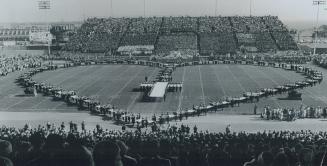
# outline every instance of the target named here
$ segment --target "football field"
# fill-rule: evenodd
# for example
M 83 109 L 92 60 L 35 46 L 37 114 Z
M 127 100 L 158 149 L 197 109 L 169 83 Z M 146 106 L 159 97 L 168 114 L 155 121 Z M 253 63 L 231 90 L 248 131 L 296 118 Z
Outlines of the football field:
M 93 66 L 82 66 L 40 73 L 33 77 L 37 81 L 44 82 L 54 85 L 58 85 L 66 89 L 72 89 L 77 91 L 79 95 L 84 95 L 97 99 L 102 103 L 111 103 L 130 112 L 141 113 L 146 116 L 150 116 L 155 113 L 159 114 L 162 112 L 171 112 L 181 109 L 191 108 L 194 105 L 205 104 L 222 99 L 228 96 L 239 96 L 246 91 L 253 91 L 265 88 L 269 88 L 288 83 L 303 80 L 303 76 L 297 73 L 274 68 L 242 65 L 213 65 L 191 66 L 181 68 L 177 68 L 173 75 L 173 82 L 183 82 L 183 90 L 180 92 L 167 92 L 166 101 L 156 102 L 142 102 L 142 92 L 136 92 L 132 90 L 138 87 L 140 83 L 144 81 L 144 77 L 148 76 L 149 80 L 153 80 L 159 71 L 159 69 L 145 66 L 123 65 L 95 65 Z M 98 123 L 109 128 L 118 128 L 111 122 L 103 121 L 101 117 L 93 116 L 87 112 L 78 110 L 75 106 L 69 106 L 65 103 L 61 101 L 53 101 L 51 97 L 44 96 L 40 94 L 36 97 L 25 96 L 22 88 L 15 84 L 15 79 L 23 72 L 16 72 L 0 78 L 0 125 L 5 124 L 11 126 L 15 126 L 22 127 L 28 119 L 29 123 L 35 126 L 39 124 L 44 124 L 48 121 L 56 123 L 74 121 L 79 124 L 84 119 L 91 129 Z M 232 124 L 235 130 L 240 130 L 253 129 L 250 131 L 269 129 L 289 128 L 293 130 L 298 130 L 304 128 L 320 130 L 325 123 L 325 120 L 299 120 L 294 123 L 267 121 L 259 120 L 257 116 L 249 115 L 245 116 L 242 114 L 252 114 L 254 103 L 242 104 L 238 107 L 231 107 L 221 112 L 213 113 L 205 116 L 190 118 L 182 123 L 192 125 L 196 124 L 202 129 L 206 130 L 219 131 L 224 130 L 225 124 Z M 274 107 L 298 107 L 302 104 L 317 106 L 327 106 L 327 83 L 324 81 L 320 84 L 300 90 L 303 94 L 303 101 L 295 101 L 279 100 L 276 98 L 285 96 L 286 94 L 261 99 L 258 103 L 258 112 L 262 111 L 263 107 L 267 105 Z M 327 70 L 317 67 L 323 74 L 326 79 L 327 74 Z
M 66 89 L 76 90 L 78 95 L 87 96 L 99 100 L 102 104 L 109 103 L 129 112 L 148 114 L 172 112 L 181 109 L 189 109 L 196 105 L 202 104 L 206 105 L 213 101 L 223 100 L 227 97 L 238 97 L 244 92 L 253 91 L 257 91 L 263 88 L 271 88 L 288 83 L 292 83 L 305 79 L 302 75 L 294 72 L 276 68 L 244 65 L 209 65 L 189 66 L 181 68 L 177 68 L 173 75 L 173 82 L 183 82 L 183 90 L 180 92 L 167 92 L 166 101 L 146 102 L 142 100 L 143 93 L 133 91 L 134 88 L 138 88 L 139 84 L 143 82 L 145 77 L 149 77 L 149 80 L 153 80 L 158 72 L 159 68 L 131 65 L 96 65 L 94 66 L 83 66 L 66 69 L 61 69 L 54 71 L 50 71 L 38 74 L 33 78 L 37 81 L 59 86 Z M 303 94 L 303 101 L 293 101 L 279 100 L 276 98 L 285 96 L 286 94 L 280 96 L 270 97 L 261 100 L 257 105 L 261 108 L 267 105 L 275 107 L 280 106 L 286 107 L 289 106 L 298 106 L 302 104 L 309 105 L 326 105 L 323 96 L 318 96 L 321 91 L 312 91 L 321 85 L 317 85 L 319 86 L 301 90 Z M 254 103 L 249 104 L 241 104 L 240 107 L 234 107 L 224 110 L 224 113 L 251 114 Z M 56 104 L 53 108 L 47 99 L 33 107 L 40 110 L 50 105 L 50 109 L 54 109 L 63 110 L 67 108 L 66 103 Z

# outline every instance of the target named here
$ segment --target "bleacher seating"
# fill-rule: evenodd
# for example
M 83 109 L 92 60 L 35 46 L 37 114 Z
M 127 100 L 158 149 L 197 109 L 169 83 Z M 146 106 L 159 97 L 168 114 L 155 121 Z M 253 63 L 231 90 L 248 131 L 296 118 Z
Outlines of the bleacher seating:
M 163 19 L 154 17 L 152 18 L 138 18 L 132 19 L 127 31 L 126 32 L 120 44 L 120 46 L 124 46 L 143 45 L 155 45 L 156 39 L 157 39 L 162 20 Z
M 183 32 L 197 32 L 198 28 L 197 19 L 196 17 L 167 17 L 163 19 L 162 29 L 161 33 L 166 34 L 168 34 L 172 32 L 182 31 Z
M 193 33 L 172 33 L 172 34 L 160 36 L 158 41 L 156 53 L 161 54 L 166 54 L 171 52 L 172 51 L 178 51 L 182 53 L 182 54 L 195 55 L 197 52 L 197 36 Z
M 243 47 L 253 47 L 258 52 L 267 52 L 273 50 L 297 50 L 298 48 L 286 27 L 278 18 L 273 16 L 253 17 L 233 16 L 235 17 L 219 17 L 161 17 L 139 18 L 116 18 L 102 19 L 94 18 L 86 20 L 80 29 L 70 38 L 70 42 L 64 47 L 68 50 L 87 52 L 110 52 L 114 53 L 120 46 L 149 45 L 154 45 L 155 52 L 165 56 L 171 51 L 191 50 L 191 52 L 203 54 L 221 54 L 234 53 L 238 51 Z
M 199 34 L 200 38 L 200 54 L 204 55 L 215 54 L 221 54 L 234 53 L 236 49 L 237 46 L 232 34 L 230 33 L 224 33 L 220 32 L 222 33 L 201 33 Z

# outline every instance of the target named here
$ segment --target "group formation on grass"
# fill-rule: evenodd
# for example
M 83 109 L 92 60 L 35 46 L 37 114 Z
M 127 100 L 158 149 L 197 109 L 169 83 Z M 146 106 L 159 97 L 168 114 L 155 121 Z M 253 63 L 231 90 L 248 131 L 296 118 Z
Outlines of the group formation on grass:
M 241 103 L 245 103 L 258 101 L 262 97 L 266 97 L 291 91 L 297 89 L 315 85 L 323 80 L 321 72 L 315 70 L 301 65 L 284 63 L 280 63 L 273 61 L 259 61 L 253 60 L 255 57 L 247 57 L 247 60 L 242 57 L 238 58 L 232 57 L 212 61 L 208 60 L 187 62 L 175 64 L 167 64 L 156 61 L 133 60 L 129 59 L 111 60 L 97 58 L 95 60 L 75 59 L 70 59 L 66 57 L 62 57 L 62 59 L 69 60 L 64 64 L 57 65 L 53 64 L 40 67 L 30 71 L 22 75 L 18 78 L 18 83 L 23 86 L 30 89 L 32 88 L 34 92 L 41 93 L 45 95 L 52 96 L 54 100 L 60 100 L 72 105 L 75 105 L 81 109 L 87 110 L 92 113 L 106 117 L 113 120 L 118 124 L 140 128 L 155 124 L 163 124 L 173 120 L 182 120 L 191 116 L 199 116 L 208 112 L 215 112 L 227 107 L 239 106 Z M 238 64 L 273 67 L 297 72 L 302 74 L 307 77 L 305 80 L 278 86 L 273 88 L 267 88 L 252 92 L 246 92 L 237 97 L 229 97 L 216 101 L 212 102 L 208 105 L 200 105 L 194 104 L 192 109 L 180 110 L 169 113 L 162 112 L 152 116 L 152 118 L 144 117 L 140 114 L 136 114 L 124 111 L 109 103 L 101 103 L 98 101 L 85 96 L 78 96 L 76 91 L 62 89 L 62 88 L 45 84 L 41 82 L 37 82 L 33 80 L 32 76 L 36 74 L 44 71 L 83 65 L 108 64 L 131 64 L 153 66 L 162 68 L 164 78 L 170 80 L 174 68 L 192 65 L 196 65 L 215 64 L 215 63 Z M 299 60 L 295 58 L 296 62 Z
M 314 59 L 313 60 L 313 61 L 315 64 L 324 68 L 327 68 L 327 54 L 321 54 L 319 55 L 315 55 Z
M 266 106 L 261 114 L 261 118 L 263 119 L 270 120 L 289 121 L 295 121 L 296 119 L 313 118 L 326 118 L 327 116 L 327 107 L 325 107 L 323 108 L 319 106 L 317 107 L 304 106 L 302 105 L 298 108 L 293 108 L 295 107 L 289 108 L 274 108 L 274 109 L 268 106 Z
M 254 133 L 234 132 L 229 128 L 224 132 L 215 133 L 199 131 L 195 125 L 192 130 L 190 127 L 183 125 L 181 127 L 171 126 L 165 129 L 154 129 L 150 131 L 126 131 L 102 129 L 101 127 L 91 130 L 67 130 L 64 124 L 59 127 L 50 125 L 33 128 L 27 125 L 23 128 L 0 127 L 0 163 L 4 166 L 91 166 L 205 166 L 277 166 L 327 166 L 326 155 L 327 132 L 299 131 L 266 131 Z
M 28 68 L 33 68 L 40 67 L 42 62 L 45 57 L 43 56 L 26 55 L 28 54 L 25 55 L 11 56 L 2 55 L 0 58 L 0 76 L 5 76 L 10 73 L 13 72 L 17 71 L 21 71 Z

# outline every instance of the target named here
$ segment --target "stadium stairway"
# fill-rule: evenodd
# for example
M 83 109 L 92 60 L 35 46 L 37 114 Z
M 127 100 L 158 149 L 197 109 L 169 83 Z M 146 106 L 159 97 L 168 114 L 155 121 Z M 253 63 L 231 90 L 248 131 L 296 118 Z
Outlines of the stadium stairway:
M 157 33 L 156 39 L 154 45 L 154 50 L 157 50 L 157 46 L 159 39 L 159 38 L 162 33 L 162 29 L 164 22 L 164 16 L 161 20 L 160 27 L 159 26 L 159 31 Z
M 129 20 L 129 22 L 125 31 L 125 33 L 124 31 L 120 38 L 118 44 L 118 49 L 122 44 L 122 42 L 124 38 L 126 35 L 126 34 L 129 30 L 132 23 L 132 20 Z
M 197 18 L 197 31 L 193 33 L 195 33 L 197 37 L 197 48 L 199 54 L 201 51 L 200 38 L 200 34 L 197 32 L 201 32 L 199 31 L 200 23 L 200 18 Z
M 230 24 L 233 29 L 232 32 L 233 30 L 233 36 L 236 46 L 237 50 L 239 48 L 239 44 L 237 39 L 236 34 L 234 27 L 234 25 L 231 19 L 231 17 L 228 17 L 229 22 Z

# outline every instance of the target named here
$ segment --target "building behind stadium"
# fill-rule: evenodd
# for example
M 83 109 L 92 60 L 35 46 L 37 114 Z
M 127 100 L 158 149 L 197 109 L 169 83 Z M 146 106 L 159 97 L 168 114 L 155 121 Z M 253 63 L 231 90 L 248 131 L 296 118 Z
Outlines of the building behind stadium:
M 76 30 L 79 24 L 67 23 L 54 23 L 49 25 L 40 23 L 41 24 L 27 24 L 21 23 L 23 24 L 14 24 L 0 27 L 0 47 L 11 48 L 9 47 L 18 48 L 25 48 L 27 47 L 38 48 L 34 46 L 41 46 L 40 49 L 49 44 L 54 45 L 60 43 L 64 43 L 69 41 L 69 34 Z

